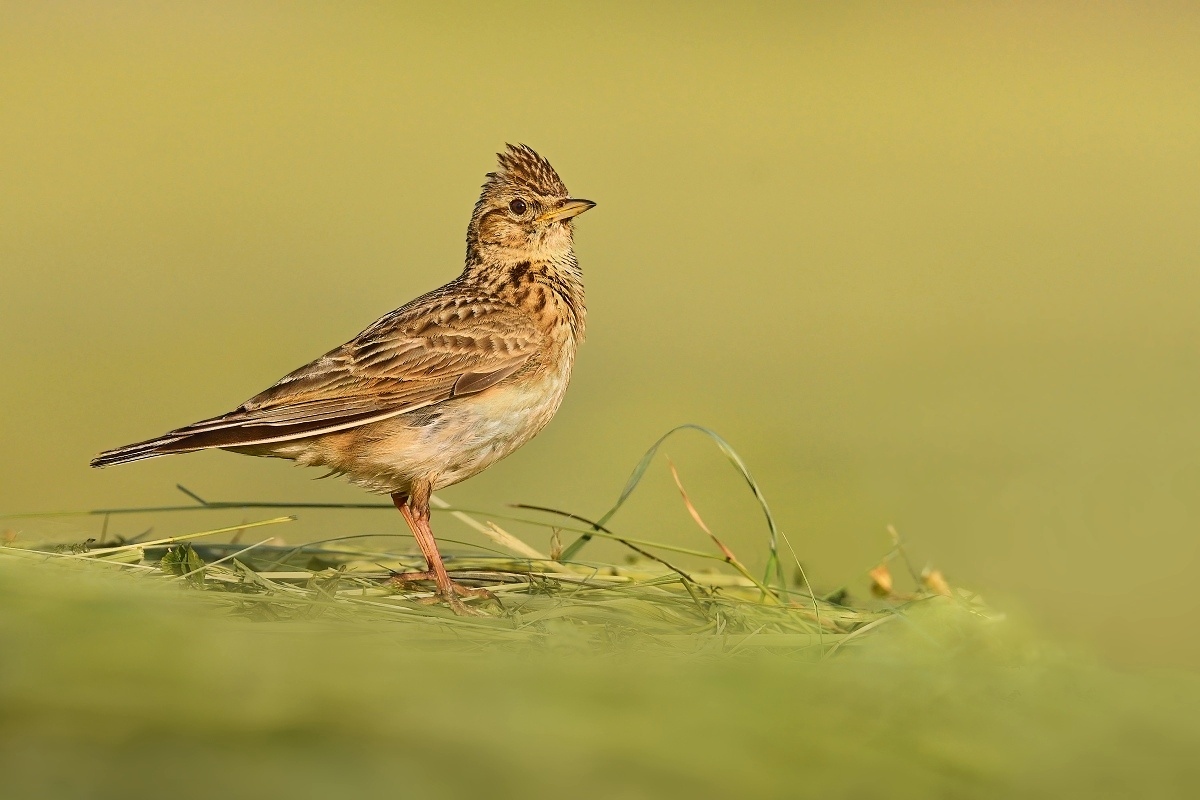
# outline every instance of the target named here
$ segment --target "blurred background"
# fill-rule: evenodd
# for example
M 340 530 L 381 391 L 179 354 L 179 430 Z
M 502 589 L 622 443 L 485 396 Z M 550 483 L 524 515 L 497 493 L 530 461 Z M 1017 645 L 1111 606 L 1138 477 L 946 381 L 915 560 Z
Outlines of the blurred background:
M 815 583 L 861 592 L 895 525 L 918 558 L 1054 634 L 1128 664 L 1200 667 L 1197 523 L 1200 493 L 1200 13 L 1183 3 L 952 5 L 596 4 L 538 4 L 127 3 L 6 5 L 0 12 L 0 454 L 0 513 L 179 503 L 178 482 L 212 500 L 364 501 L 360 490 L 278 462 L 210 452 L 95 472 L 86 465 L 95 453 L 227 410 L 461 268 L 465 227 L 480 185 L 504 142 L 526 142 L 551 159 L 572 191 L 600 204 L 577 225 L 577 251 L 586 274 L 590 325 L 571 391 L 555 422 L 535 441 L 492 470 L 442 494 L 453 504 L 503 513 L 508 502 L 542 503 L 596 518 L 609 507 L 643 451 L 672 425 L 693 421 L 719 430 L 745 458 Z M 745 485 L 706 441 L 685 434 L 666 447 L 709 525 L 747 562 L 763 566 L 765 530 Z M 693 545 L 701 541 L 660 462 L 613 524 L 618 531 Z M 310 512 L 284 533 L 291 540 L 402 528 L 397 514 Z M 99 520 L 0 521 L 28 535 L 95 536 Z M 115 518 L 109 532 L 132 536 L 149 525 L 199 528 L 184 516 Z M 477 536 L 444 519 L 444 536 Z M 542 548 L 545 531 L 519 531 Z

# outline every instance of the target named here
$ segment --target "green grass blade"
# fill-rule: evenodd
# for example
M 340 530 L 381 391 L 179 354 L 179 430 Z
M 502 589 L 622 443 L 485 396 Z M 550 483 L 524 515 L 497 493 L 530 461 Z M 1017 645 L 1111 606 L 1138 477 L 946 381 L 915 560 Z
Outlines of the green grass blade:
M 615 504 L 595 523 L 595 529 L 599 530 L 615 515 L 636 489 L 660 448 L 668 438 L 681 431 L 688 430 L 698 431 L 710 439 L 734 466 L 747 483 L 759 504 L 767 524 L 769 535 L 769 546 L 772 554 L 777 555 L 778 529 L 772 513 L 758 484 L 754 479 L 745 463 L 728 442 L 713 430 L 697 424 L 687 423 L 672 429 L 659 438 L 646 452 L 632 472 Z M 563 551 L 563 558 L 573 558 L 595 533 L 585 533 Z M 782 585 L 782 571 L 780 567 L 779 578 Z

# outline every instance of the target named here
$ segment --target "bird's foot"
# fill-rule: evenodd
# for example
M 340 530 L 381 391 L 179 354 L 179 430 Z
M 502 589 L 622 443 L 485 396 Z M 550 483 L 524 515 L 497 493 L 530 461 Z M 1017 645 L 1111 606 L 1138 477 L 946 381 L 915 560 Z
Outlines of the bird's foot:
M 502 608 L 500 601 L 494 594 L 485 588 L 469 588 L 455 582 L 450 582 L 451 591 L 448 596 L 439 592 L 438 597 L 446 602 L 454 613 L 460 616 L 487 616 L 484 612 L 463 602 L 459 598 L 475 599 L 480 598 L 491 601 Z
M 440 594 L 433 600 L 438 601 L 442 601 L 458 616 L 487 616 L 484 612 L 476 608 L 469 606 L 458 598 L 457 594 L 453 594 L 446 596 Z
M 492 600 L 499 606 L 500 602 L 493 593 L 483 588 L 468 588 L 452 581 L 449 592 L 444 592 L 439 589 L 436 595 L 423 602 L 433 603 L 444 602 L 457 616 L 487 616 L 484 612 L 463 602 L 462 598 L 482 598 Z
M 455 582 L 450 582 L 450 592 L 444 592 L 439 588 L 434 596 L 417 601 L 429 605 L 444 602 L 459 616 L 486 616 L 483 612 L 467 605 L 459 598 L 484 598 L 495 602 L 500 605 L 499 599 L 491 592 L 484 588 L 469 588 Z M 406 589 L 410 583 L 436 581 L 436 574 L 432 571 L 417 572 L 396 573 L 389 580 L 390 585 Z

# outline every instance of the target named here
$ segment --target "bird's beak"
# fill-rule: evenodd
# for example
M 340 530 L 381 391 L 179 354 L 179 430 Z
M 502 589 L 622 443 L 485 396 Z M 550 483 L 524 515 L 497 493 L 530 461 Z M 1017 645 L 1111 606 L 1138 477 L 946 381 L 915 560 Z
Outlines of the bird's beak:
M 572 218 L 592 208 L 597 204 L 592 201 L 583 199 L 568 199 L 557 208 L 545 212 L 537 218 L 538 222 L 545 222 L 560 221 Z

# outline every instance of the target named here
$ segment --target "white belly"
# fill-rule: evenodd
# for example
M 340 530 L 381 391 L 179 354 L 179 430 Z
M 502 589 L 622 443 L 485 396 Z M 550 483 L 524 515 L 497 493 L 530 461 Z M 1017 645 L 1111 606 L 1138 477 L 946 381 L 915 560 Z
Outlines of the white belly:
M 416 476 L 436 474 L 434 490 L 456 483 L 474 475 L 508 455 L 530 440 L 548 424 L 560 406 L 567 387 L 568 375 L 552 375 L 535 385 L 497 386 L 478 395 L 443 404 L 441 416 L 437 423 L 418 428 L 410 428 L 398 437 L 406 443 L 404 454 L 397 453 L 396 466 L 403 472 Z

